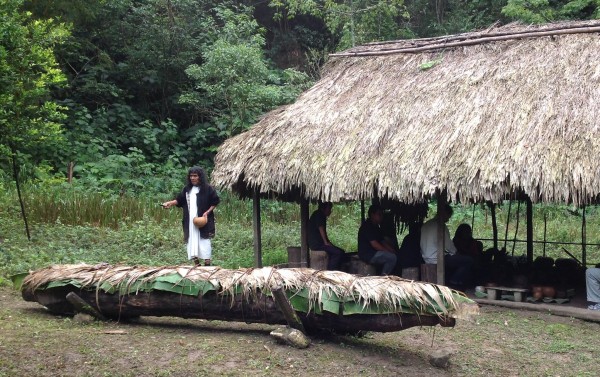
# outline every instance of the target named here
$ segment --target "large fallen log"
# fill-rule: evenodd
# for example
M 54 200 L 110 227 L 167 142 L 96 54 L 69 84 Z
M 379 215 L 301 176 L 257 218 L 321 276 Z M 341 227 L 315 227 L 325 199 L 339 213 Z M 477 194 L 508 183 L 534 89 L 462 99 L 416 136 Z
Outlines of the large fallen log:
M 360 277 L 339 272 L 304 269 L 250 269 L 228 270 L 216 268 L 182 266 L 167 268 L 156 268 L 69 265 L 51 267 L 33 272 L 24 279 L 22 293 L 25 300 L 38 302 L 56 314 L 74 314 L 74 306 L 65 298 L 73 291 L 92 308 L 108 318 L 121 319 L 142 316 L 172 316 L 213 320 L 238 321 L 250 323 L 289 324 L 289 319 L 277 304 L 272 292 L 282 286 L 291 308 L 308 331 L 324 329 L 340 332 L 374 331 L 381 332 L 397 331 L 416 326 L 454 326 L 461 307 L 469 307 L 471 313 L 477 312 L 477 306 L 465 297 L 446 287 L 394 278 L 380 277 Z

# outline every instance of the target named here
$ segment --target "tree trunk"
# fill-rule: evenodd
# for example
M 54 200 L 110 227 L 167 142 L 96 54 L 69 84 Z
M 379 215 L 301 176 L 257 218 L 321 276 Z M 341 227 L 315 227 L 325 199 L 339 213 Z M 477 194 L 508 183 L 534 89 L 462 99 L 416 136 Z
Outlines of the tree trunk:
M 141 316 L 172 316 L 186 318 L 199 318 L 203 319 L 287 325 L 288 321 L 277 306 L 273 298 L 260 292 L 246 299 L 240 295 L 225 296 L 210 292 L 202 296 L 191 296 L 157 291 L 123 295 L 110 294 L 94 290 L 83 290 L 70 286 L 28 292 L 23 290 L 23 298 L 28 301 L 37 301 L 56 314 L 73 314 L 73 307 L 66 299 L 67 294 L 74 292 L 106 317 L 116 319 L 122 319 Z M 341 315 L 325 312 L 321 314 L 297 312 L 296 313 L 308 331 L 323 329 L 344 332 L 372 331 L 385 332 L 397 331 L 416 326 L 434 326 L 438 324 L 451 328 L 455 323 L 455 319 L 433 315 L 395 314 L 367 314 Z
M 18 197 L 20 205 L 21 211 L 25 226 L 26 233 L 29 241 L 31 241 L 31 238 L 27 219 L 24 202 L 22 197 L 19 180 L 18 171 L 17 160 L 17 156 L 16 151 L 12 150 L 13 175 L 16 185 Z

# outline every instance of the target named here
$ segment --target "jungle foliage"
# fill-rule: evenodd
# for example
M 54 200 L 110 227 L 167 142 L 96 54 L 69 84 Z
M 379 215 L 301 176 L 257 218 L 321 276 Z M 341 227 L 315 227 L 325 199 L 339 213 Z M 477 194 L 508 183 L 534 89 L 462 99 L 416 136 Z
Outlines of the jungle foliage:
M 248 129 L 264 113 L 277 106 L 291 102 L 317 78 L 328 53 L 371 41 L 430 36 L 467 31 L 516 20 L 535 23 L 567 19 L 600 18 L 600 0 L 435 0 L 272 0 L 260 3 L 230 0 L 0 0 L 0 150 L 0 177 L 10 180 L 16 170 L 22 179 L 37 182 L 63 182 L 72 176 L 90 189 L 122 195 L 142 191 L 164 192 L 173 186 L 166 177 L 179 176 L 185 166 L 202 165 L 210 169 L 216 148 L 224 139 Z

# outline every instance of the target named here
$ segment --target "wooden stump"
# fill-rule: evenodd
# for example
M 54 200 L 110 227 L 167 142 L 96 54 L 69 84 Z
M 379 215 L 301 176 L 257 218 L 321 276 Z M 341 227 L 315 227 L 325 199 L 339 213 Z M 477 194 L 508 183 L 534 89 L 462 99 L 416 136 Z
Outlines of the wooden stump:
M 319 250 L 310 250 L 310 268 L 311 268 L 319 270 L 327 270 L 329 260 L 329 256 L 328 255 L 325 251 Z
M 421 281 L 437 284 L 437 264 L 421 264 Z
M 419 272 L 419 267 L 409 267 L 407 268 L 403 268 L 402 271 L 402 278 L 410 280 L 419 280 L 420 275 Z
M 363 261 L 357 255 L 350 257 L 349 273 L 359 275 L 367 276 L 371 276 L 376 275 L 376 267 Z
M 300 268 L 301 266 L 301 247 L 295 247 L 289 246 L 291 247 L 287 247 L 288 257 L 288 267 L 291 268 Z

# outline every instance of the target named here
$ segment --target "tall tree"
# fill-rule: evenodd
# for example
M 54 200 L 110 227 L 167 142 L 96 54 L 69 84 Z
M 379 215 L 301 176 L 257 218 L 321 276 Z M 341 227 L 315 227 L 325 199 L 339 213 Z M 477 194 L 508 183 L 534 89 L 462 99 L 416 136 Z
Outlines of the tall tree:
M 23 0 L 0 0 L 0 104 L 0 157 L 11 159 L 13 176 L 17 185 L 22 213 L 28 238 L 30 237 L 25 208 L 19 186 L 18 156 L 32 156 L 40 145 L 53 142 L 61 137 L 61 123 L 63 116 L 60 107 L 50 99 L 50 88 L 65 84 L 65 78 L 57 64 L 53 49 L 69 34 L 64 25 L 58 24 L 51 20 L 33 20 L 30 13 L 21 11 Z

